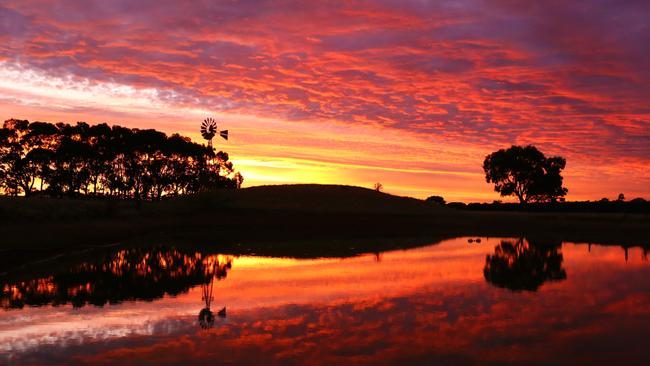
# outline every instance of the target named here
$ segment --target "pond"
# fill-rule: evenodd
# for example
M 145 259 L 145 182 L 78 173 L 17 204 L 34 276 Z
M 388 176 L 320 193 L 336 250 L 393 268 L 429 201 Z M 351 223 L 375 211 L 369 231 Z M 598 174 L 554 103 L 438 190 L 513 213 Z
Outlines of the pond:
M 349 258 L 294 259 L 220 254 L 162 246 L 116 249 L 82 260 L 43 265 L 0 276 L 0 364 L 133 364 L 241 364 L 245 365 L 440 364 L 534 364 L 650 364 L 650 267 L 645 249 L 573 243 L 538 242 L 514 238 L 457 238 L 414 249 L 365 254 Z

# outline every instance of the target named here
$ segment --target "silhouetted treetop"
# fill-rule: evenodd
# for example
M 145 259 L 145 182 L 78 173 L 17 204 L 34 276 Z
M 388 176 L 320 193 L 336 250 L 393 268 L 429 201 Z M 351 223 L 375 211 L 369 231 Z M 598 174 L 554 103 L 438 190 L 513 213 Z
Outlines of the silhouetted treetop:
M 435 196 L 431 196 L 425 199 L 425 202 L 440 205 L 445 205 L 446 203 L 445 199 L 441 196 L 433 195 Z
M 240 188 L 243 178 L 234 169 L 227 153 L 215 151 L 210 147 L 194 143 L 188 138 L 175 134 L 168 136 L 162 132 L 151 129 L 132 129 L 104 124 L 92 125 L 82 122 L 73 125 L 62 123 L 55 124 L 12 119 L 4 122 L 0 132 L 0 191 L 12 195 L 24 194 L 29 196 L 37 191 L 55 196 L 89 194 L 138 199 L 158 199 L 165 195 L 185 194 L 218 188 Z
M 521 203 L 534 202 L 553 202 L 564 197 L 569 191 L 562 186 L 563 178 L 560 173 L 566 167 L 566 160 L 561 157 L 547 157 L 535 147 L 531 145 L 525 146 L 512 146 L 507 149 L 501 149 L 486 156 L 483 165 L 487 183 L 494 183 L 494 190 L 504 196 L 515 195 Z

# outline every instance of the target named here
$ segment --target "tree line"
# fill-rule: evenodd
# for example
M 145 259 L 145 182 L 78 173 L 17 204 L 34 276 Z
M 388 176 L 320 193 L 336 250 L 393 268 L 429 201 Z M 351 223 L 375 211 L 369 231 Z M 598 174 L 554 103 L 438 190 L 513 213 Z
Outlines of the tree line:
M 175 133 L 169 136 L 162 132 L 151 129 L 133 129 L 105 124 L 92 125 L 82 122 L 72 125 L 64 123 L 30 122 L 23 120 L 10 119 L 5 121 L 0 131 L 0 192 L 15 196 L 23 194 L 28 197 L 35 194 L 46 194 L 52 196 L 102 196 L 140 200 L 157 200 L 164 196 L 189 194 L 221 188 L 240 188 L 243 181 L 241 174 L 235 171 L 227 153 L 193 142 L 188 138 Z
M 626 201 L 611 200 L 604 198 L 600 200 L 588 201 L 543 202 L 535 202 L 524 205 L 519 203 L 495 201 L 490 203 L 473 203 L 451 202 L 446 204 L 447 207 L 457 209 L 477 211 L 516 211 L 539 212 L 573 212 L 577 213 L 581 212 L 600 213 L 650 213 L 650 202 L 642 198 L 637 198 Z

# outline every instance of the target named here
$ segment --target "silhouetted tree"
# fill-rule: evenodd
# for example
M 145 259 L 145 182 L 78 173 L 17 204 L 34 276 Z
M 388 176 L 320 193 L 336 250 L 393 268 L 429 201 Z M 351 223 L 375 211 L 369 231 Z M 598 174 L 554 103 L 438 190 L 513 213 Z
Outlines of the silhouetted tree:
M 373 185 L 373 189 L 378 192 L 384 191 L 383 190 L 383 185 L 379 182 L 378 182 Z
M 496 286 L 507 288 L 514 291 L 536 291 L 545 281 L 556 281 L 566 279 L 566 272 L 562 267 L 563 257 L 560 251 L 561 243 L 544 243 L 528 241 L 520 239 L 515 242 L 505 240 L 495 247 L 494 255 L 487 255 L 483 272 L 486 280 Z
M 533 202 L 553 202 L 564 197 L 569 191 L 562 186 L 563 178 L 560 173 L 565 168 L 566 162 L 562 157 L 547 157 L 534 146 L 513 146 L 507 149 L 502 149 L 486 156 L 483 165 L 487 183 L 494 183 L 494 190 L 504 196 L 515 195 L 521 203 Z
M 626 201 L 625 200 L 625 195 L 623 193 L 619 193 L 618 198 L 617 196 L 617 201 L 622 202 Z
M 431 196 L 427 198 L 426 198 L 425 202 L 432 203 L 432 204 L 445 205 L 446 201 L 445 200 L 442 196 Z
M 57 196 L 88 194 L 125 198 L 157 200 L 166 195 L 188 194 L 220 188 L 240 188 L 243 181 L 241 174 L 235 171 L 227 153 L 194 143 L 188 138 L 175 134 L 170 136 L 155 130 L 140 130 L 102 124 L 91 126 L 81 121 L 75 125 L 13 120 L 6 120 L 0 132 L 0 190 L 6 194 L 17 195 L 22 193 L 28 196 L 38 190 Z
M 3 180 L 0 184 L 7 193 L 15 196 L 23 191 L 27 197 L 31 193 L 34 183 L 34 169 L 33 164 L 30 164 L 27 158 L 28 148 L 23 142 L 23 137 L 28 134 L 28 129 L 29 125 L 28 121 L 12 119 L 4 122 L 3 127 L 3 131 L 0 135 L 0 162 Z
M 236 172 L 234 178 L 236 182 L 236 188 L 240 189 L 242 186 L 244 179 L 240 172 Z

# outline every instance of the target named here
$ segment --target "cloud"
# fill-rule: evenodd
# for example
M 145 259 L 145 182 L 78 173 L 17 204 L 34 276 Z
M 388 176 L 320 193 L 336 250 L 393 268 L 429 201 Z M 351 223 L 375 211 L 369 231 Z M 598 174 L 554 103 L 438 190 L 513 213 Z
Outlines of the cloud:
M 566 154 L 570 161 L 598 161 L 607 166 L 625 159 L 637 165 L 648 164 L 650 153 L 647 142 L 650 119 L 647 101 L 650 96 L 650 54 L 643 46 L 650 43 L 647 19 L 650 5 L 645 1 L 549 2 L 541 4 L 497 0 L 427 1 L 284 2 L 254 1 L 180 3 L 171 1 L 70 1 L 58 3 L 34 0 L 4 1 L 0 13 L 0 60 L 13 67 L 93 84 L 122 84 L 138 89 L 157 90 L 159 100 L 171 108 L 190 108 L 310 123 L 317 129 L 326 121 L 396 130 L 426 136 L 430 134 L 450 145 L 470 141 L 485 152 L 514 143 L 535 143 L 554 154 Z

